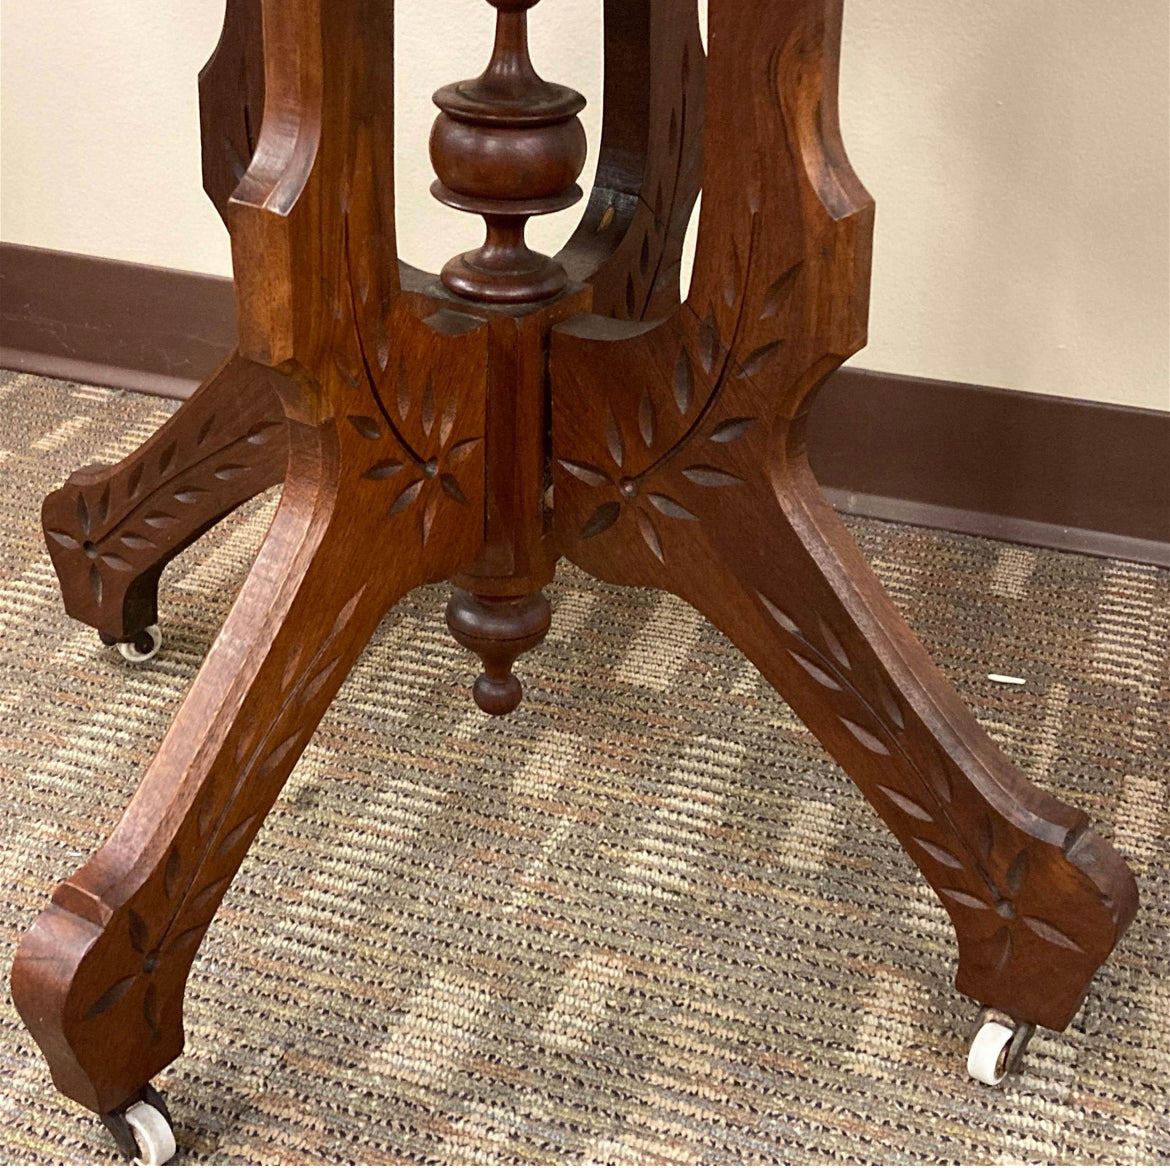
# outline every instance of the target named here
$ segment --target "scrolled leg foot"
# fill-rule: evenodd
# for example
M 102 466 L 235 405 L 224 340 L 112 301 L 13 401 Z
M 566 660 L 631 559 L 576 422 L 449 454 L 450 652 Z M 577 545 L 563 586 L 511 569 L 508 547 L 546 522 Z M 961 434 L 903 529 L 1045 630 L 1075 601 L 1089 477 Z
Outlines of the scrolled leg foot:
M 474 683 L 473 696 L 480 709 L 491 715 L 500 716 L 513 712 L 522 700 L 523 686 L 511 670 L 517 658 L 540 643 L 547 634 L 551 621 L 551 607 L 543 592 L 537 592 L 522 597 L 496 598 L 474 595 L 461 589 L 455 589 L 446 611 L 447 625 L 458 643 L 479 655 L 485 670 Z

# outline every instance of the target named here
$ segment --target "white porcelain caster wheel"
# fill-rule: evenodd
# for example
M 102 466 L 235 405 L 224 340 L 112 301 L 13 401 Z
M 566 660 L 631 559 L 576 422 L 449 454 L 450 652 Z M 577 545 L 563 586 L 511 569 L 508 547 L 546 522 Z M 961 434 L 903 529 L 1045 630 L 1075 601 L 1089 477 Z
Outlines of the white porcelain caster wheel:
M 967 1070 L 972 1078 L 989 1086 L 998 1086 L 1019 1065 L 1024 1049 L 1034 1030 L 1032 1024 L 1018 1024 L 1008 1016 L 997 1011 L 985 1009 L 980 1013 L 979 1024 L 971 1043 L 967 1061 Z
M 169 1119 L 149 1103 L 139 1101 L 127 1108 L 124 1117 L 133 1135 L 138 1154 L 133 1163 L 143 1165 L 165 1165 L 175 1154 L 177 1149 L 174 1135 Z
M 117 647 L 124 659 L 128 662 L 137 664 L 145 662 L 155 657 L 161 648 L 162 642 L 162 636 L 158 624 L 149 626 L 129 642 L 118 642 Z

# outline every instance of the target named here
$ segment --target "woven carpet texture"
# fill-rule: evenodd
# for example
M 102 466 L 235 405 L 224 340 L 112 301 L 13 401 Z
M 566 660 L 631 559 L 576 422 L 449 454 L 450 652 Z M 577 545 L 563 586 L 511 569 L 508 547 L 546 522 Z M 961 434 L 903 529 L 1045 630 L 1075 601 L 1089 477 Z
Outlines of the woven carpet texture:
M 420 589 L 386 618 L 286 785 L 200 949 L 187 992 L 185 1054 L 157 1079 L 177 1122 L 180 1164 L 592 1163 L 1165 1163 L 1170 1149 L 1170 572 L 874 522 L 850 522 L 861 547 L 922 639 L 993 736 L 1036 784 L 1083 808 L 1129 859 L 1141 883 L 1142 909 L 1067 1033 L 1037 1033 L 1020 1074 L 999 1091 L 970 1082 L 963 1066 L 975 1006 L 952 988 L 957 950 L 945 911 L 868 804 L 754 669 L 692 609 L 665 595 L 606 586 L 565 565 L 551 590 L 555 620 L 548 641 L 521 662 L 528 697 L 515 716 L 493 721 L 470 702 L 474 660 L 451 640 L 443 621 L 446 587 Z M 128 455 L 175 407 L 158 399 L 0 373 L 0 797 L 3 811 L 1 968 L 49 894 L 110 832 L 219 628 L 276 506 L 275 491 L 250 503 L 182 555 L 163 576 L 160 605 L 166 645 L 157 660 L 135 668 L 64 614 L 39 527 L 39 500 L 81 465 Z M 18 1164 L 118 1162 L 99 1120 L 57 1094 L 5 991 L 0 994 L 0 1160 Z M 1015 688 L 989 681 L 990 672 L 1025 678 Z

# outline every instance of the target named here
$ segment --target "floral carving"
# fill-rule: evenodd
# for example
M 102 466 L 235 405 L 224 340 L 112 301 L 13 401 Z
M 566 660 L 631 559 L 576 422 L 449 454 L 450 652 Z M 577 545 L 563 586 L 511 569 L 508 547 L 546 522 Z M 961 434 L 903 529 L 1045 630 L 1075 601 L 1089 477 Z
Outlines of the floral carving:
M 95 467 L 78 473 L 47 502 L 45 535 L 68 599 L 75 583 L 84 580 L 90 603 L 98 607 L 123 594 L 136 579 L 179 546 L 209 519 L 208 504 L 223 506 L 249 496 L 273 481 L 283 463 L 283 421 L 259 418 L 241 434 L 238 415 L 225 424 L 213 409 L 197 427 L 191 424 L 175 429 L 173 439 L 149 446 L 125 465 L 99 477 Z M 239 494 L 225 495 L 224 484 L 239 484 Z
M 615 526 L 627 513 L 645 545 L 661 563 L 665 557 L 660 528 L 662 518 L 698 522 L 698 515 L 681 501 L 692 486 L 717 492 L 742 486 L 745 480 L 727 462 L 727 449 L 744 438 L 760 419 L 754 415 L 721 416 L 720 409 L 730 381 L 757 378 L 782 351 L 785 338 L 776 336 L 752 349 L 740 360 L 738 356 L 747 327 L 758 227 L 758 213 L 753 213 L 745 259 L 733 245 L 732 275 L 722 295 L 733 315 L 731 334 L 725 341 L 714 305 L 699 323 L 693 353 L 685 341 L 680 344 L 667 394 L 659 401 L 649 387 L 642 389 L 633 421 L 624 427 L 612 405 L 607 408 L 604 449 L 607 457 L 602 462 L 559 457 L 560 466 L 582 483 L 602 494 L 579 529 L 580 539 L 592 539 Z M 804 263 L 797 262 L 770 284 L 756 323 L 775 317 L 792 290 Z M 656 450 L 662 430 L 660 410 L 673 410 L 684 432 L 662 450 Z M 638 464 L 651 460 L 640 470 L 630 473 L 633 452 L 639 453 Z
M 890 782 L 875 784 L 874 790 L 886 804 L 882 816 L 903 824 L 918 863 L 949 907 L 989 916 L 975 943 L 981 952 L 981 962 L 999 974 L 1006 968 L 1025 934 L 1061 949 L 1084 954 L 1084 945 L 1030 909 L 1034 898 L 1026 877 L 1039 862 L 1038 850 L 1048 846 L 999 821 L 984 810 L 974 835 L 955 821 L 955 783 L 967 781 L 926 730 L 903 705 L 883 676 L 868 674 L 862 681 L 843 644 L 822 616 L 815 617 L 817 636 L 810 635 L 791 615 L 762 593 L 756 593 L 762 607 L 787 638 L 786 652 L 824 691 L 838 723 L 865 749 L 876 756 L 889 756 L 897 765 L 886 770 Z M 933 840 L 927 833 L 933 827 L 940 835 Z M 888 785 L 898 779 L 905 781 L 898 786 Z
M 170 965 L 188 966 L 262 818 L 265 803 L 256 796 L 256 783 L 271 782 L 303 749 L 317 721 L 305 713 L 327 687 L 338 682 L 350 659 L 340 644 L 360 604 L 367 585 L 363 585 L 344 606 L 320 643 L 290 642 L 280 675 L 280 697 L 276 715 L 270 721 L 242 723 L 235 747 L 222 753 L 223 781 L 208 780 L 188 831 L 174 841 L 156 878 L 139 894 L 143 901 L 161 893 L 167 912 L 139 913 L 132 901 L 118 917 L 124 924 L 124 966 L 119 976 L 99 993 L 83 1014 L 88 1021 L 108 1013 L 133 991 L 142 993 L 142 1016 L 153 1036 L 160 1036 L 160 986 L 181 990 L 182 980 L 166 976 Z M 153 931 L 147 918 L 161 923 Z

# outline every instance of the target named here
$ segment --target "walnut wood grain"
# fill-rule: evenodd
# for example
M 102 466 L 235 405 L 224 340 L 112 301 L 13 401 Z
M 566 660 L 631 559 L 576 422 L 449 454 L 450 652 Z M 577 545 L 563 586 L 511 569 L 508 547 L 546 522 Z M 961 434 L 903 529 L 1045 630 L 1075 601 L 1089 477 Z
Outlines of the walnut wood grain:
M 830 371 L 864 344 L 873 205 L 847 164 L 836 126 L 835 102 L 841 4 L 711 1 L 707 162 L 695 273 L 688 303 L 649 330 L 597 317 L 580 317 L 555 330 L 552 360 L 556 525 L 563 552 L 593 574 L 618 583 L 670 589 L 702 611 L 750 657 L 851 776 L 913 857 L 951 915 L 960 946 L 959 989 L 1021 1020 L 1063 1029 L 1136 910 L 1136 888 L 1122 860 L 1088 828 L 1085 817 L 1034 789 L 991 742 L 922 649 L 824 499 L 807 464 L 803 424 L 815 390 Z M 759 97 L 749 111 L 739 99 L 745 75 Z M 717 140 L 736 144 L 716 153 Z

